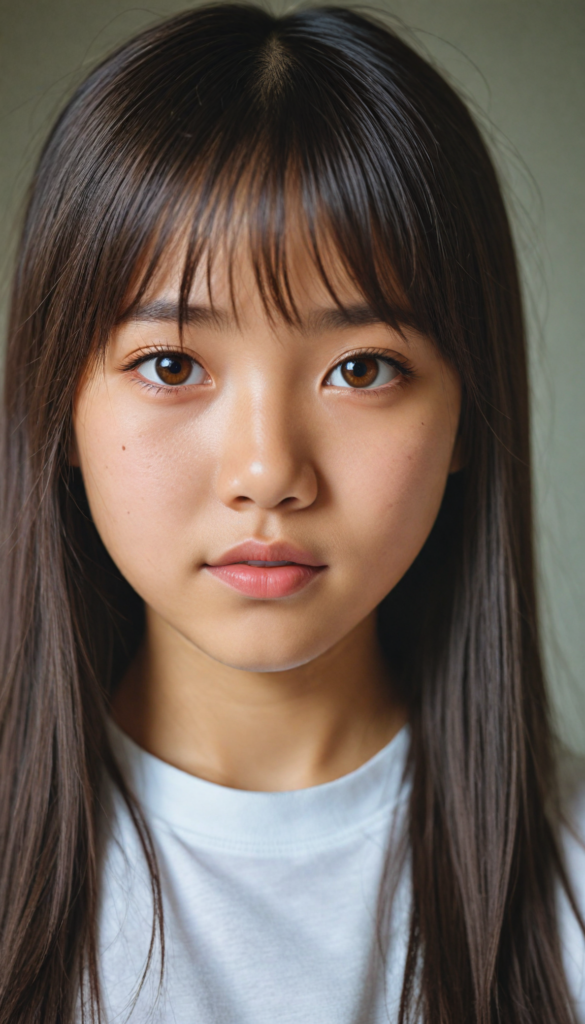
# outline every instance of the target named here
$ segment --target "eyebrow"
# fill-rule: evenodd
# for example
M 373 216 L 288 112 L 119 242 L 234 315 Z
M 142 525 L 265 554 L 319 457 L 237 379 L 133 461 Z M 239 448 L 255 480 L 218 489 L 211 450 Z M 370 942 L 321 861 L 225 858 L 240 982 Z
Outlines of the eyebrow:
M 356 303 L 350 305 L 313 310 L 301 325 L 303 331 L 312 332 L 380 324 L 388 325 L 388 321 L 383 319 L 366 303 Z M 179 322 L 179 303 L 169 300 L 156 300 L 131 309 L 119 319 L 119 323 L 130 322 Z M 218 329 L 232 327 L 236 322 L 233 314 L 215 307 L 189 304 L 184 311 L 184 322 L 190 326 L 203 326 Z M 390 311 L 397 324 L 414 327 L 414 319 L 411 314 L 396 305 Z
M 180 307 L 178 302 L 167 300 L 157 300 L 132 308 L 120 318 L 119 322 L 179 322 Z M 188 325 L 218 327 L 229 327 L 235 319 L 225 311 L 209 306 L 201 306 L 189 304 L 184 311 L 184 320 Z
M 315 331 L 381 324 L 387 325 L 387 321 L 381 318 L 369 305 L 362 303 L 330 308 L 313 311 L 308 317 L 306 327 Z M 397 322 L 404 322 L 411 319 L 406 312 L 394 307 L 391 312 Z

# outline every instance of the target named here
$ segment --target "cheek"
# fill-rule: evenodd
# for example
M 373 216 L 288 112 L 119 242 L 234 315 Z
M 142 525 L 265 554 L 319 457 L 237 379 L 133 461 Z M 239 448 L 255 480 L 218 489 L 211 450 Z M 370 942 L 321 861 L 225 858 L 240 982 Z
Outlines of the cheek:
M 345 510 L 344 547 L 359 560 L 364 579 L 380 591 L 379 599 L 395 585 L 412 563 L 429 535 L 441 504 L 450 465 L 454 431 L 450 424 L 427 417 L 399 425 L 395 424 L 385 437 L 383 432 L 370 437 L 348 439 L 339 462 L 340 470 L 337 475 L 337 505 Z
M 188 432 L 172 417 L 158 416 L 149 423 L 135 417 L 116 414 L 97 399 L 79 412 L 76 428 L 81 468 L 93 518 L 104 544 L 124 575 L 135 584 L 142 573 L 148 573 L 153 566 L 176 561 L 177 554 L 189 538 L 197 512 L 208 500 L 208 483 L 213 457 L 203 444 L 197 446 L 192 430 Z

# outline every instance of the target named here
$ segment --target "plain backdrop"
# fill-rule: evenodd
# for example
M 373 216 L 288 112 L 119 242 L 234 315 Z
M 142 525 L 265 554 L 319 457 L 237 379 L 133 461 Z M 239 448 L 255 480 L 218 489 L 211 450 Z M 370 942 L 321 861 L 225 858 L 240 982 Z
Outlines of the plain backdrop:
M 435 62 L 467 98 L 488 137 L 505 185 L 524 275 L 530 331 L 536 501 L 543 623 L 548 670 L 561 736 L 585 753 L 585 66 L 585 0 L 378 0 L 377 5 L 360 9 L 384 11 L 412 43 Z M 191 5 L 175 0 L 160 0 L 153 6 L 132 6 L 128 0 L 0 0 L 0 313 L 5 307 L 18 218 L 38 149 L 52 121 L 68 95 L 100 57 L 135 32 L 162 17 Z M 291 6 L 275 0 L 270 9 L 279 14 Z

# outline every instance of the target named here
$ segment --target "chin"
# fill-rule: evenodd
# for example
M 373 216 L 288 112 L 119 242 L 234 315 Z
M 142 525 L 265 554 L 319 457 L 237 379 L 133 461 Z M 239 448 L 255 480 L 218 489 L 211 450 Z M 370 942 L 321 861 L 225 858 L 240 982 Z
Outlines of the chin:
M 269 673 L 282 672 L 300 667 L 316 659 L 331 646 L 321 637 L 318 644 L 312 636 L 303 643 L 300 636 L 287 636 L 286 640 L 275 636 L 253 638 L 249 635 L 236 639 L 233 634 L 229 637 L 207 638 L 204 643 L 195 642 L 201 650 L 216 661 L 229 667 L 240 671 Z

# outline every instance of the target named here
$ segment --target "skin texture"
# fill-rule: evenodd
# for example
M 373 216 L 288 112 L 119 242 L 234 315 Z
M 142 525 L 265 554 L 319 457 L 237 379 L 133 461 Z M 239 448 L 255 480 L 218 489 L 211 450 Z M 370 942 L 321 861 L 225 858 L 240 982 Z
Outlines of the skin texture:
M 356 768 L 385 745 L 405 721 L 375 639 L 375 608 L 413 563 L 436 518 L 449 472 L 457 468 L 456 442 L 460 408 L 460 381 L 429 340 L 407 327 L 402 334 L 358 312 L 355 323 L 338 323 L 337 308 L 307 260 L 297 259 L 294 291 L 302 321 L 300 328 L 267 316 L 243 257 L 235 284 L 237 321 L 233 317 L 225 275 L 218 268 L 213 277 L 214 322 L 205 311 L 184 329 L 183 352 L 200 362 L 199 383 L 164 388 L 146 382 L 147 364 L 127 369 L 137 356 L 182 349 L 174 320 L 126 320 L 114 330 L 104 361 L 89 368 L 79 387 L 74 415 L 74 461 L 81 466 L 93 518 L 110 555 L 147 605 L 147 632 L 143 647 L 116 695 L 113 713 L 119 725 L 147 750 L 182 769 L 221 784 L 247 789 L 284 790 L 322 783 Z M 326 567 L 301 591 L 272 601 L 244 596 L 205 569 L 235 545 L 251 540 L 292 542 Z M 334 368 L 351 355 L 374 349 L 404 364 L 409 374 L 379 364 L 387 384 L 363 391 L 327 383 Z M 144 302 L 177 302 L 179 265 L 170 259 Z M 195 281 L 191 302 L 200 309 L 210 307 L 205 275 Z M 362 306 L 363 300 L 341 279 L 339 286 L 344 304 Z

